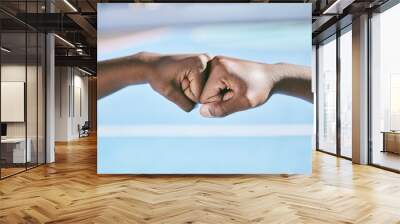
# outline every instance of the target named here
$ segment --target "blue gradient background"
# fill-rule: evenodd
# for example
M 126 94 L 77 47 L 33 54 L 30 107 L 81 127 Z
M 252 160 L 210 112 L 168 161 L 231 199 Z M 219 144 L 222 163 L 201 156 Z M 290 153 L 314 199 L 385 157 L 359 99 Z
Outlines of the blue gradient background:
M 99 135 L 98 144 L 98 174 L 117 174 L 121 173 L 142 174 L 152 173 L 163 174 L 222 174 L 307 173 L 311 172 L 311 134 L 306 136 L 236 137 L 207 138 L 203 137 L 108 137 Z M 245 23 L 206 24 L 174 27 L 169 27 L 159 36 L 127 44 L 124 48 L 106 52 L 98 51 L 98 59 L 101 60 L 133 54 L 142 51 L 147 51 L 167 54 L 205 52 L 211 55 L 224 55 L 262 62 L 271 63 L 284 62 L 311 66 L 311 19 L 291 21 L 272 21 Z M 224 118 L 204 118 L 199 115 L 198 108 L 189 113 L 184 112 L 175 105 L 156 93 L 146 84 L 127 87 L 98 101 L 98 126 L 100 134 L 102 127 L 110 125 L 230 125 L 265 125 L 273 124 L 312 125 L 313 106 L 309 103 L 289 96 L 275 95 L 265 104 L 257 108 L 237 113 Z M 299 12 L 305 14 L 310 13 L 309 6 L 300 5 Z M 104 11 L 109 10 L 108 6 L 99 8 L 99 18 Z M 99 33 L 102 29 L 102 23 L 99 23 Z

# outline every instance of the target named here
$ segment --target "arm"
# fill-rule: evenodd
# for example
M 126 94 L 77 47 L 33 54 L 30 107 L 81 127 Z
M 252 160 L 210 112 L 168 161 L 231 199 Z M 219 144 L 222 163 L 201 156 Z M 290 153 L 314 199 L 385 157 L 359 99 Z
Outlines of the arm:
M 311 89 L 311 69 L 308 67 L 298 65 L 281 63 L 271 65 L 274 71 L 279 78 L 277 80 L 272 91 L 272 94 L 279 93 L 296 97 L 303 99 L 313 104 L 313 95 Z
M 209 57 L 205 54 L 186 54 L 164 55 L 153 53 L 143 52 L 134 55 L 100 62 L 98 64 L 98 96 L 101 98 L 113 93 L 127 86 L 131 85 L 147 83 L 157 92 L 180 107 L 185 111 L 190 111 L 194 108 L 195 103 L 199 101 L 200 95 L 207 77 L 205 70 Z
M 199 112 L 206 117 L 223 117 L 238 111 L 246 110 L 263 104 L 275 93 L 281 93 L 297 97 L 312 102 L 311 83 L 311 72 L 309 68 L 297 65 L 279 63 L 277 64 L 269 64 L 261 63 L 223 56 L 218 56 L 213 58 L 210 63 L 210 74 L 200 98 L 202 105 Z
M 129 85 L 148 83 L 148 78 L 147 80 L 148 75 L 153 73 L 151 63 L 155 61 L 157 56 L 153 54 L 143 53 L 139 53 L 134 55 L 98 62 L 98 97 L 102 98 L 125 87 Z

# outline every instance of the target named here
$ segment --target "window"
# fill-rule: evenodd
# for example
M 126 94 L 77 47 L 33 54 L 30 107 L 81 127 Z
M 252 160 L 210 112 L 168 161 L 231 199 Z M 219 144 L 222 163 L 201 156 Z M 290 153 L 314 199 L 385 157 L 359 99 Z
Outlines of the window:
M 18 173 L 45 163 L 45 56 L 45 35 L 39 31 L 8 15 L 0 12 L 0 17 L 9 22 L 0 24 L 0 44 L 1 48 L 0 67 L 0 74 L 1 106 L 0 104 L 2 137 L 0 147 L 0 178 L 4 178 L 11 175 Z M 1 1 L 0 6 L 19 6 L 14 8 L 21 14 L 26 13 L 39 13 L 43 12 L 44 1 L 22 2 L 5 2 Z
M 340 155 L 349 158 L 353 157 L 352 156 L 352 38 L 351 25 L 349 27 L 343 30 L 340 39 Z
M 318 52 L 318 117 L 318 149 L 324 151 L 332 153 L 336 153 L 336 75 L 336 41 L 335 36 L 329 39 L 332 39 L 318 46 Z
M 372 58 L 371 89 L 371 97 L 370 101 L 371 107 L 370 115 L 371 121 L 371 128 L 372 152 L 370 155 L 373 164 L 397 170 L 400 170 L 400 107 L 399 103 L 400 95 L 400 64 L 398 60 L 398 55 L 400 51 L 400 34 L 398 31 L 398 21 L 400 21 L 400 6 L 399 4 L 379 14 L 375 14 L 371 19 Z

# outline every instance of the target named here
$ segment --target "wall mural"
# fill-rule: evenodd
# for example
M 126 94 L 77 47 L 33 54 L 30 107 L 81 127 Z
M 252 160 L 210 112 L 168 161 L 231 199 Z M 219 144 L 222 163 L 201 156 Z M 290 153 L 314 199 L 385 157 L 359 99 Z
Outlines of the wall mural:
M 307 174 L 311 173 L 313 118 L 313 95 L 311 89 L 311 4 L 211 4 L 103 3 L 98 6 L 98 174 L 239 174 L 296 173 Z

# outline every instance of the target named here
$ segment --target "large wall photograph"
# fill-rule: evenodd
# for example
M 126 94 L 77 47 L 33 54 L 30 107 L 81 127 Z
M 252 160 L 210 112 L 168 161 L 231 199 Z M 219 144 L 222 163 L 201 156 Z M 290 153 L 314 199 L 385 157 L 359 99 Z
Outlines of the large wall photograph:
M 313 119 L 313 94 L 311 90 L 311 4 L 266 4 L 260 3 L 214 4 L 100 3 L 98 10 L 98 174 L 310 174 L 311 170 Z

